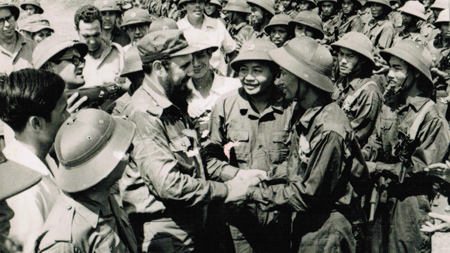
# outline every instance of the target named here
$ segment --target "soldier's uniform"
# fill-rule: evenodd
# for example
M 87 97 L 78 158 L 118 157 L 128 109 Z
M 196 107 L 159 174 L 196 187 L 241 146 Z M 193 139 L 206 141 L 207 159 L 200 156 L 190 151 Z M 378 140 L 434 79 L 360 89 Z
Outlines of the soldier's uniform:
M 363 73 L 360 67 L 360 73 L 352 71 L 348 76 L 343 76 L 337 80 L 335 90 L 332 97 L 348 116 L 351 125 L 359 142 L 360 146 L 364 146 L 374 130 L 376 121 L 380 112 L 382 103 L 382 94 L 379 86 L 375 81 L 370 78 L 371 74 Z M 362 64 L 362 57 L 368 60 L 367 64 L 372 66 L 366 66 L 363 68 L 371 70 L 376 65 L 373 56 L 373 47 L 369 39 L 360 33 L 350 32 L 345 35 L 341 40 L 332 44 L 332 46 L 337 52 L 342 47 L 353 51 L 359 55 L 361 60 L 356 64 Z
M 354 190 L 349 180 L 355 175 L 368 175 L 367 170 L 363 164 L 357 166 L 353 161 L 360 148 L 355 150 L 352 142 L 356 142 L 350 123 L 345 114 L 330 98 L 320 98 L 306 110 L 299 107 L 294 111 L 292 143 L 288 158 L 287 166 L 279 166 L 276 171 L 275 177 L 281 173 L 287 172 L 289 176 L 288 185 L 280 184 L 265 187 L 251 187 L 248 191 L 249 198 L 260 203 L 262 208 L 289 208 L 297 212 L 293 225 L 292 242 L 291 252 L 326 252 L 337 251 L 354 252 L 356 247 L 351 225 L 349 218 L 351 201 Z M 295 75 L 325 92 L 330 92 L 334 89 L 330 79 L 332 64 L 332 56 L 326 48 L 317 44 L 314 40 L 305 36 L 291 40 L 286 46 L 270 52 L 270 56 L 275 62 Z M 295 58 L 290 54 L 295 51 Z
M 387 13 L 386 16 L 378 20 L 373 18 L 367 23 L 362 32 L 370 39 L 375 49 L 376 55 L 380 50 L 388 48 L 392 46 L 393 40 L 395 35 L 395 31 L 394 27 L 392 23 L 389 19 Z M 391 8 L 389 1 L 383 0 L 368 0 L 367 3 L 376 3 L 381 4 L 385 7 Z
M 137 243 L 126 213 L 122 210 L 110 192 L 111 188 L 115 182 L 121 176 L 128 161 L 131 144 L 136 128 L 131 121 L 122 117 L 113 117 L 103 111 L 95 109 L 84 109 L 64 122 L 55 139 L 55 150 L 60 162 L 59 168 L 53 171 L 58 186 L 62 190 L 48 217 L 40 235 L 36 241 L 35 252 L 123 252 L 132 253 L 137 252 Z
M 76 201 L 63 193 L 61 193 L 50 214 L 43 229 L 43 233 L 37 240 L 37 245 L 36 252 L 125 252 L 130 253 L 137 252 L 137 246 L 133 231 L 129 223 L 126 213 L 120 208 L 115 199 L 111 195 L 109 198 L 109 205 L 102 205 L 90 199 L 80 200 Z
M 232 179 L 237 174 L 238 170 L 255 169 L 266 171 L 273 173 L 272 169 L 286 160 L 290 142 L 289 127 L 293 109 L 289 103 L 283 99 L 282 92 L 272 84 L 268 91 L 272 94 L 265 110 L 261 112 L 255 110 L 248 95 L 243 88 L 230 92 L 218 100 L 212 114 L 211 125 L 210 141 L 221 146 L 232 143 L 239 143 L 234 149 L 233 157 L 230 154 L 230 162 L 221 161 L 217 157 L 207 161 L 208 173 L 212 180 L 225 181 Z M 260 210 L 252 203 L 242 208 L 230 209 L 228 216 L 236 252 L 273 252 L 277 251 L 284 252 L 288 251 L 291 217 L 291 213 L 283 211 L 279 212 L 268 212 Z M 239 71 L 239 64 L 244 61 L 251 61 L 260 60 L 271 61 L 267 52 L 277 47 L 270 42 L 261 39 L 245 43 L 237 58 L 232 62 L 232 66 L 235 71 Z
M 402 40 L 412 40 L 424 46 L 429 42 L 421 32 L 417 21 L 417 24 L 411 24 L 411 27 L 405 28 L 398 33 L 394 38 L 393 45 Z M 399 7 L 399 12 L 410 16 L 416 18 L 421 21 L 425 21 L 426 18 L 425 13 L 425 9 L 423 5 L 417 1 L 409 1 L 403 5 L 400 9 Z M 415 29 L 415 32 L 410 32 L 406 29 Z
M 131 42 L 126 32 L 121 29 L 115 24 L 111 32 L 111 38 L 109 38 L 109 42 L 114 42 L 118 44 L 123 47 L 130 43 Z M 115 12 L 116 14 L 117 19 L 121 19 L 122 13 L 121 9 L 119 7 L 116 2 L 116 1 L 107 0 L 103 0 L 99 9 L 101 13 L 102 16 L 104 12 Z
M 335 17 L 333 21 L 333 29 L 331 38 L 334 39 L 330 42 L 332 42 L 336 41 L 336 36 L 338 40 L 339 39 L 343 37 L 345 33 L 352 32 L 350 31 L 357 32 L 362 32 L 364 27 L 361 19 L 359 15 L 357 14 L 347 17 L 341 10 Z
M 432 182 L 425 175 L 424 170 L 428 165 L 441 162 L 446 158 L 450 136 L 449 126 L 442 116 L 434 102 L 429 98 L 421 96 L 407 97 L 406 104 L 395 111 L 385 105 L 383 108 L 377 130 L 364 149 L 365 160 L 376 162 L 374 176 L 379 179 L 378 184 L 380 191 L 378 207 L 374 215 L 375 222 L 372 229 L 372 252 L 427 252 L 431 250 L 431 236 L 420 231 L 420 227 L 427 219 L 427 214 L 430 210 L 430 199 L 433 195 Z M 423 62 L 419 44 L 410 41 L 405 41 L 382 53 L 395 55 L 404 60 L 418 71 L 425 74 L 431 87 L 431 78 L 429 72 L 430 63 L 427 70 Z M 407 54 L 413 56 L 422 60 L 414 60 L 403 57 Z M 417 66 L 422 66 L 420 70 Z

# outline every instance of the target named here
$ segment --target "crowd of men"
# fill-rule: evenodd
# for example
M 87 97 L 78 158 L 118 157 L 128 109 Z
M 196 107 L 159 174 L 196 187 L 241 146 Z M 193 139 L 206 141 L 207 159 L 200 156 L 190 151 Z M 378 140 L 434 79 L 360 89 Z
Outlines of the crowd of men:
M 450 217 L 430 212 L 439 195 L 450 196 L 450 111 L 447 105 L 450 100 L 450 0 L 421 1 L 385 0 L 156 0 L 130 1 L 103 0 L 78 7 L 72 20 L 79 38 L 58 35 L 38 0 L 0 1 L 0 225 L 0 252 L 431 252 L 432 233 L 450 230 Z

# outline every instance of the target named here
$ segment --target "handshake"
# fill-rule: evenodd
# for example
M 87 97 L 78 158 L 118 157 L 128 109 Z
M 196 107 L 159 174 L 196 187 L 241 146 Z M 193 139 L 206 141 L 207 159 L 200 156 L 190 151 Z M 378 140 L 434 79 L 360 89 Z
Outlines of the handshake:
M 246 170 L 241 169 L 232 180 L 230 180 L 225 183 L 228 188 L 228 194 L 226 200 L 225 198 L 225 203 L 243 201 L 247 199 L 247 194 L 248 188 L 257 185 L 263 181 L 268 179 L 266 171 L 258 170 L 254 169 Z

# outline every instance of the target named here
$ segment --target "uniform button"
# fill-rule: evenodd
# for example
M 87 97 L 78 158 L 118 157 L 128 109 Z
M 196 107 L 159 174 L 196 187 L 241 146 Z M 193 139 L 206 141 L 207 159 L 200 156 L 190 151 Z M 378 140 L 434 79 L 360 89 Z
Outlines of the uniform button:
M 67 210 L 71 210 L 72 208 L 72 206 L 68 205 L 67 204 L 67 208 L 66 206 Z
M 263 145 L 259 145 L 259 148 L 263 148 Z

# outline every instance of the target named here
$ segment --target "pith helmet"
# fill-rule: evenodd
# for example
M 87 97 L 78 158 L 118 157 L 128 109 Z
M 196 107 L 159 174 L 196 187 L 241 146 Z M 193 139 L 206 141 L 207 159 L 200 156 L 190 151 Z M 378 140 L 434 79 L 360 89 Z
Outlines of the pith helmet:
M 269 54 L 272 60 L 280 66 L 292 73 L 301 79 L 322 90 L 330 93 L 334 91 L 333 83 L 330 78 L 331 76 L 333 64 L 333 57 L 326 47 L 317 43 L 314 39 L 306 36 L 300 36 L 302 37 L 297 37 L 287 42 L 283 47 L 270 51 Z
M 191 2 L 195 2 L 195 0 L 181 0 L 178 2 L 178 6 L 182 6 L 183 4 Z M 209 0 L 202 0 L 202 2 L 209 2 Z
M 121 73 L 121 76 L 125 76 L 131 73 L 138 72 L 143 70 L 142 66 L 142 62 L 139 55 L 139 51 L 135 45 L 127 50 L 124 56 L 124 65 L 123 69 Z
M 128 10 L 124 12 L 123 21 L 121 25 L 122 29 L 123 28 L 130 25 L 148 23 L 149 25 L 152 21 L 152 18 L 150 14 L 145 10 L 141 8 L 137 7 Z
M 154 20 L 151 24 L 148 32 L 150 33 L 154 31 L 164 30 L 177 29 L 178 29 L 178 26 L 175 20 L 174 20 L 170 18 L 162 17 Z
M 57 133 L 55 141 L 55 151 L 60 162 L 60 166 L 55 174 L 55 178 L 58 185 L 63 191 L 71 193 L 78 192 L 91 188 L 107 177 L 117 166 L 129 148 L 135 133 L 136 125 L 125 117 L 114 117 L 101 110 L 95 109 L 85 109 L 65 121 Z
M 449 0 L 436 0 L 430 7 L 430 9 L 442 9 L 440 10 L 448 9 L 449 7 Z
M 31 6 L 35 7 L 37 15 L 38 14 L 42 14 L 44 11 L 41 6 L 38 0 L 25 0 L 25 2 L 24 0 L 20 6 L 23 10 L 25 10 L 25 6 L 28 5 L 33 5 Z
M 268 25 L 264 28 L 265 32 L 269 34 L 271 29 L 275 26 L 288 26 L 290 21 L 292 21 L 292 18 L 288 15 L 281 13 L 283 14 L 278 14 L 274 16 L 273 16 Z
M 324 36 L 324 34 L 322 26 L 322 20 L 318 14 L 313 12 L 314 11 L 300 11 L 302 12 L 298 13 L 296 17 L 291 21 L 289 23 L 290 26 L 295 26 L 295 24 L 301 24 L 312 28 L 316 31 L 319 36 L 319 39 L 322 39 Z
M 317 7 L 317 4 L 315 0 L 303 0 L 310 3 L 315 7 L 313 8 Z
M 214 5 L 218 6 L 219 9 L 223 8 L 222 7 L 221 1 L 219 0 L 210 0 L 209 2 L 210 4 L 214 4 Z
M 340 47 L 342 47 L 353 51 L 356 52 L 361 55 L 370 60 L 371 63 L 375 65 L 375 61 L 373 55 L 373 45 L 369 38 L 363 34 L 358 32 L 349 32 L 344 35 L 340 40 L 336 42 L 331 45 L 332 46 L 334 50 L 338 51 Z
M 40 44 L 38 44 L 33 52 L 32 59 L 32 64 L 35 69 L 39 69 L 40 68 L 55 55 L 67 49 L 71 48 L 75 48 L 81 55 L 82 58 L 87 54 L 88 50 L 87 44 L 74 40 L 69 39 L 67 36 L 53 35 L 43 40 Z
M 416 17 L 423 20 L 426 20 L 425 11 L 425 7 L 418 1 L 407 1 L 402 7 L 398 9 L 400 12 L 408 14 Z
M 450 21 L 449 9 L 443 9 L 445 10 L 441 11 L 438 17 L 434 23 L 437 26 L 441 25 L 443 23 L 447 23 L 447 25 Z
M 410 40 L 401 40 L 392 47 L 387 49 L 382 50 L 380 53 L 382 57 L 388 60 L 390 56 L 395 56 L 406 62 L 412 66 L 425 76 L 432 84 L 432 79 L 430 70 L 431 68 L 431 56 L 429 51 L 417 42 Z
M 336 5 L 337 4 L 337 0 L 318 0 L 317 2 L 317 6 L 319 6 L 323 3 L 326 2 L 330 2 Z
M 231 66 L 235 71 L 239 71 L 239 66 L 242 62 L 247 61 L 255 60 L 272 62 L 272 60 L 269 56 L 268 52 L 278 47 L 275 44 L 268 40 L 260 38 L 248 41 L 242 45 L 241 49 L 238 56 L 231 62 Z
M 377 3 L 387 7 L 391 10 L 392 10 L 392 8 L 390 4 L 389 0 L 367 0 L 366 4 L 367 3 L 368 4 L 373 3 Z
M 273 0 L 247 0 L 248 5 L 249 4 L 252 4 L 258 6 L 262 8 L 273 15 L 275 15 L 275 1 Z
M 49 20 L 42 15 L 40 14 L 36 14 L 27 17 L 21 20 L 19 24 L 20 30 L 21 31 L 31 32 L 30 28 L 36 24 L 45 24 L 49 26 L 50 26 L 50 24 Z
M 100 11 L 101 12 L 112 11 L 121 13 L 122 12 L 120 8 L 115 0 L 100 0 L 97 4 L 98 8 Z
M 223 9 L 223 11 L 234 12 L 239 12 L 251 14 L 251 9 L 249 5 L 247 4 L 246 0 L 229 0 L 227 4 Z
M 15 19 L 17 21 L 19 17 L 20 13 L 20 12 L 19 8 L 15 5 L 9 0 L 0 0 L 0 9 L 4 8 L 8 8 Z
M 28 189 L 38 183 L 41 179 L 41 175 L 33 170 L 17 163 L 12 161 L 8 161 L 2 153 L 0 153 L 0 202 L 19 193 L 23 191 Z
M 206 32 L 202 30 L 197 29 L 193 29 L 193 30 L 184 33 L 184 35 L 189 45 L 197 47 L 199 49 L 196 52 L 202 51 L 208 49 L 212 52 L 214 52 L 219 48 L 217 44 L 211 40 Z

